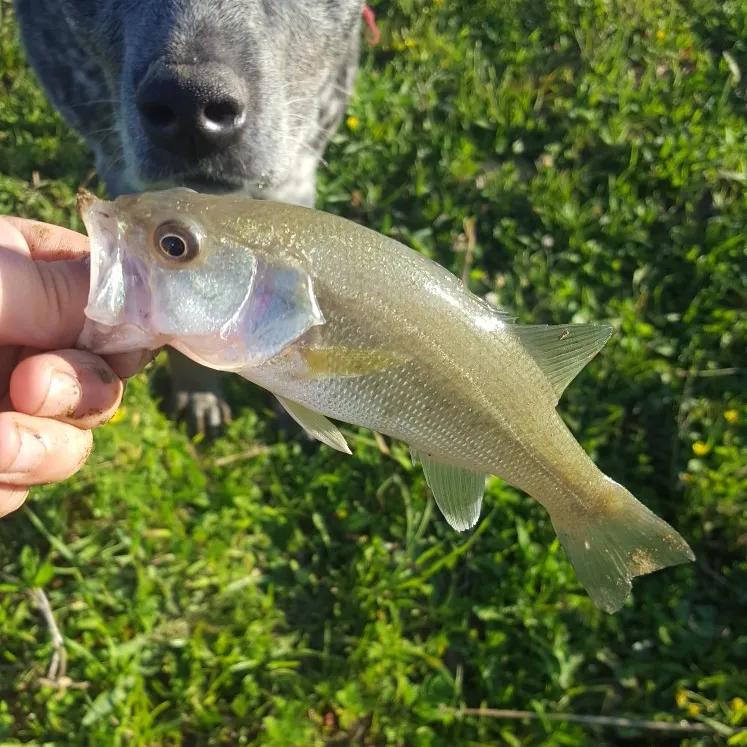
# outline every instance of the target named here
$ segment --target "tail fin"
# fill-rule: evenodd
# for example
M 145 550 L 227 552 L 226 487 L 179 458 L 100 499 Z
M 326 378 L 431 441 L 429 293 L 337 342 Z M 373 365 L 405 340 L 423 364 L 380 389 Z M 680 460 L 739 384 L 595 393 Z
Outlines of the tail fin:
M 653 513 L 622 486 L 606 477 L 609 492 L 604 511 L 595 514 L 587 520 L 578 516 L 569 517 L 567 521 L 552 524 L 582 584 L 593 601 L 603 610 L 611 614 L 618 611 L 624 604 L 632 588 L 631 579 L 665 568 L 694 560 L 695 556 L 688 544 L 672 527 Z

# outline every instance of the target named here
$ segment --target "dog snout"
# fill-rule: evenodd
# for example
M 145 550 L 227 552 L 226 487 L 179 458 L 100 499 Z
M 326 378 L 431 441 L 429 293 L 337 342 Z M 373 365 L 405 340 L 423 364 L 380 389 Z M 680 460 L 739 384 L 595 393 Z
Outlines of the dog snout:
M 240 136 L 246 124 L 248 102 L 245 90 L 240 80 L 228 67 L 216 65 L 174 66 L 159 64 L 151 69 L 137 88 L 135 101 L 144 132 L 154 145 L 176 155 L 193 158 L 219 153 L 232 145 Z

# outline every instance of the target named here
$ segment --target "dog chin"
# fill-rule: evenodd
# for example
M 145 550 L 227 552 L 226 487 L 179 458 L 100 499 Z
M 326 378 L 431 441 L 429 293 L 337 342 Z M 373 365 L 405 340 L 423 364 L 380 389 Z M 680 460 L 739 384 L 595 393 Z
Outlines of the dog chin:
M 225 180 L 204 179 L 189 177 L 182 178 L 175 177 L 153 181 L 141 181 L 139 191 L 157 191 L 180 187 L 185 187 L 200 193 L 215 194 L 228 194 L 241 193 L 252 194 L 263 190 L 258 184 L 237 179 Z
M 314 189 L 298 191 L 299 185 L 294 182 L 276 183 L 254 179 L 247 179 L 240 177 L 225 177 L 218 179 L 208 177 L 185 175 L 150 181 L 143 181 L 139 183 L 136 192 L 155 191 L 178 187 L 185 187 L 200 193 L 220 195 L 241 194 L 253 199 L 295 203 L 305 205 L 312 201 L 315 193 Z M 314 193 L 311 197 L 307 197 L 307 192 Z
M 173 186 L 185 186 L 198 192 L 212 194 L 231 194 L 238 193 L 253 194 L 254 189 L 259 191 L 258 185 L 249 182 L 245 182 L 241 180 L 214 180 L 192 179 L 185 179 L 185 180 L 173 183 Z

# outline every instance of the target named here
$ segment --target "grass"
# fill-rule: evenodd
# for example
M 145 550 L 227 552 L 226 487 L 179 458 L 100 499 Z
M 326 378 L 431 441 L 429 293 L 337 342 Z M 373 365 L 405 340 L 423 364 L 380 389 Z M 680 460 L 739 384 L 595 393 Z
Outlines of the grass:
M 84 471 L 66 483 L 34 491 L 27 509 L 0 522 L 0 745 L 337 745 L 450 746 L 747 744 L 735 727 L 747 724 L 747 486 L 746 455 L 747 236 L 747 6 L 740 0 L 474 0 L 470 3 L 396 0 L 376 5 L 383 43 L 365 52 L 349 117 L 328 151 L 319 204 L 400 239 L 462 275 L 470 230 L 477 239 L 467 276 L 472 289 L 516 313 L 522 322 L 610 321 L 617 333 L 560 400 L 561 413 L 596 463 L 684 534 L 696 552 L 698 562 L 636 580 L 632 602 L 612 618 L 596 609 L 582 590 L 541 508 L 497 479 L 491 480 L 481 523 L 470 537 L 452 532 L 437 513 L 401 444 L 382 454 L 370 432 L 347 430 L 353 457 L 273 438 L 272 417 L 252 388 L 230 380 L 238 417 L 215 444 L 193 443 L 159 411 L 148 373 L 132 381 L 118 419 L 96 435 L 96 449 Z M 90 156 L 46 102 L 23 60 L 7 0 L 0 1 L 0 210 L 81 228 L 72 198 L 91 168 Z M 440 706 L 498 708 L 705 723 L 714 734 L 662 732 L 558 721 L 454 716 Z M 66 640 L 70 686 L 60 689 L 43 683 L 53 644 L 29 592 L 43 587 Z

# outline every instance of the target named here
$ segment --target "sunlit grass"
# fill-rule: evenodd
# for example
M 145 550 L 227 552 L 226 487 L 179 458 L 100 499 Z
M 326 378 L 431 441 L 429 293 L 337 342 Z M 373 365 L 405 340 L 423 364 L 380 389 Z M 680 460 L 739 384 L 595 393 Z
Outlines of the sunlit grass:
M 271 415 L 254 389 L 231 380 L 237 417 L 217 443 L 195 445 L 159 411 L 146 373 L 131 382 L 121 416 L 99 433 L 88 467 L 67 483 L 33 492 L 28 511 L 0 521 L 0 740 L 1 744 L 164 745 L 579 745 L 664 744 L 661 735 L 556 722 L 451 717 L 441 705 L 614 715 L 676 722 L 683 718 L 727 729 L 747 722 L 747 473 L 745 469 L 747 132 L 744 82 L 747 69 L 747 6 L 736 0 L 608 3 L 565 0 L 399 2 L 376 7 L 383 43 L 364 55 L 356 96 L 326 159 L 319 205 L 397 237 L 462 275 L 465 259 L 465 225 L 474 225 L 476 241 L 469 286 L 529 322 L 609 321 L 617 334 L 565 393 L 559 408 L 579 440 L 601 467 L 677 528 L 695 549 L 698 562 L 637 580 L 630 605 L 612 618 L 597 610 L 580 587 L 541 508 L 497 479 L 491 480 L 481 523 L 466 537 L 450 530 L 427 497 L 422 474 L 399 443 L 383 454 L 370 432 L 346 430 L 354 456 L 275 440 Z M 7 0 L 0 2 L 0 210 L 83 228 L 74 212 L 74 192 L 92 168 L 86 149 L 52 111 L 23 62 Z M 47 628 L 26 591 L 43 587 L 68 645 L 67 689 L 41 684 L 53 652 Z M 674 734 L 666 744 L 711 745 L 703 735 Z

